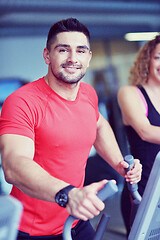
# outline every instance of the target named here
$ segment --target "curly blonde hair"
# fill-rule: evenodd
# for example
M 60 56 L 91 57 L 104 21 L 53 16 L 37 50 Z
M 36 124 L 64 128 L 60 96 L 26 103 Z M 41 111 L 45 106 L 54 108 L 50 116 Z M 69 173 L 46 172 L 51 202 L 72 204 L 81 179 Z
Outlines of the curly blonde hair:
M 141 48 L 137 54 L 135 61 L 133 65 L 130 70 L 129 82 L 133 85 L 140 85 L 147 82 L 149 74 L 149 69 L 151 56 L 153 51 L 158 43 L 160 43 L 160 35 L 157 35 L 154 39 L 145 43 Z

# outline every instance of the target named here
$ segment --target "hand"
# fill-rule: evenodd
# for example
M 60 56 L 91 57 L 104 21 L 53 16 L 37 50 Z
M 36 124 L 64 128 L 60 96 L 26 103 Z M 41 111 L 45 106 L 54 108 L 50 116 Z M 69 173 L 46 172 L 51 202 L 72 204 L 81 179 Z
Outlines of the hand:
M 98 191 L 104 187 L 104 185 L 109 181 L 107 180 L 102 180 L 102 181 L 94 183 L 91 184 L 82 188 L 83 189 L 77 188 L 73 188 L 69 193 L 69 201 L 67 205 L 67 210 L 69 213 L 71 215 L 75 217 L 83 220 L 86 221 L 89 219 L 93 218 L 98 215 L 99 215 L 100 211 L 102 211 L 103 210 L 105 206 L 104 204 L 97 196 Z
M 133 169 L 132 169 L 126 173 L 126 170 L 124 169 L 128 168 L 128 163 L 124 161 L 120 162 L 118 168 L 118 172 L 119 172 L 121 176 L 125 177 L 126 181 L 131 183 L 132 184 L 138 183 L 141 179 L 142 170 L 142 166 L 139 160 L 138 159 L 134 159 L 134 161 L 135 165 Z

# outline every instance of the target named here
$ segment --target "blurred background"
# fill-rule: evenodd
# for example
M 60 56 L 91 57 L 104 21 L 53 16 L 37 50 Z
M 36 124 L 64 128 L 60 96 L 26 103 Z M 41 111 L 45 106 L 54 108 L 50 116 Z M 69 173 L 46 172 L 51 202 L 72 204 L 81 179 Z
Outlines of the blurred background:
M 114 0 L 110 1 L 92 0 L 62 0 L 58 1 L 54 0 L 0 0 L 0 101 L 0 110 L 5 99 L 9 94 L 28 82 L 33 81 L 43 76 L 47 73 L 47 66 L 44 62 L 43 57 L 43 50 L 45 46 L 48 32 L 52 24 L 62 19 L 71 17 L 76 18 L 87 26 L 91 34 L 91 48 L 93 55 L 89 68 L 83 81 L 90 83 L 95 89 L 99 97 L 99 109 L 103 116 L 108 119 L 114 131 L 123 156 L 129 153 L 128 146 L 124 132 L 120 111 L 117 102 L 117 92 L 120 87 L 128 84 L 129 71 L 137 52 L 144 42 L 154 37 L 160 30 L 160 0 Z M 120 191 L 113 197 L 106 201 L 106 207 L 105 211 L 110 215 L 110 221 L 105 233 L 104 239 L 113 240 L 124 240 L 126 232 L 120 209 L 120 198 L 124 180 L 109 166 L 98 156 L 93 147 L 88 160 L 85 184 L 100 180 L 104 178 L 112 179 L 116 179 Z M 5 182 L 2 169 L 0 171 L 0 190 L 1 194 L 9 194 L 11 186 Z M 96 228 L 100 216 L 91 221 Z M 129 33 L 134 33 L 131 40 Z M 139 33 L 138 39 L 135 33 Z M 149 33 L 149 39 L 147 33 Z

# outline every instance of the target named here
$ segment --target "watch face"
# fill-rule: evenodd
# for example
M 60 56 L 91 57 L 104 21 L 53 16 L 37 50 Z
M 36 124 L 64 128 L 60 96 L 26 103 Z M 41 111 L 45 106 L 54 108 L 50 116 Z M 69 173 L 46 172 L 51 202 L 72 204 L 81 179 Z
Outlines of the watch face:
M 68 195 L 69 191 L 73 188 L 76 188 L 72 185 L 68 185 L 68 186 L 62 189 L 57 193 L 55 199 L 57 204 L 58 202 L 59 206 L 63 207 L 67 207 L 66 206 L 68 202 Z
M 67 194 L 59 192 L 56 197 L 56 202 L 62 207 L 66 207 L 66 205 L 68 202 L 68 198 Z

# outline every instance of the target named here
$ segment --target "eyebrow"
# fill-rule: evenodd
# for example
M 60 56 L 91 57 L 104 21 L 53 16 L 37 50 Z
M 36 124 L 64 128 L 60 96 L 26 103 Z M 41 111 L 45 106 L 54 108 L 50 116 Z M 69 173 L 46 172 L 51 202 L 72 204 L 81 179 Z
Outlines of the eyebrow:
M 65 47 L 66 48 L 71 46 L 67 44 L 57 44 L 54 49 L 58 48 L 59 47 Z M 85 45 L 80 46 L 82 45 L 76 47 L 80 49 L 85 49 L 90 50 L 89 47 L 88 47 Z

